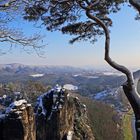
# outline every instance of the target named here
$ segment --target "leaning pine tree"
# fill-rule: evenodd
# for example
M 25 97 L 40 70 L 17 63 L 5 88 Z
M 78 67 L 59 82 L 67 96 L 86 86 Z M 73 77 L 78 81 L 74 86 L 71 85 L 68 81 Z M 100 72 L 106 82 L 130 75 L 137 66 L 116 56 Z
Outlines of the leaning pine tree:
M 137 140 L 140 140 L 140 96 L 137 91 L 134 82 L 133 74 L 131 73 L 129 69 L 122 65 L 118 64 L 110 58 L 110 35 L 109 28 L 112 24 L 112 20 L 107 16 L 111 13 L 114 13 L 120 10 L 120 5 L 127 2 L 130 4 L 140 13 L 140 0 L 132 0 L 128 1 L 124 0 L 38 0 L 33 4 L 25 8 L 25 14 L 24 18 L 30 21 L 34 20 L 38 20 L 41 19 L 46 27 L 47 30 L 52 31 L 58 30 L 63 32 L 64 33 L 72 35 L 76 35 L 74 36 L 76 37 L 69 41 L 72 43 L 82 40 L 88 40 L 92 42 L 93 43 L 96 41 L 98 36 L 104 35 L 105 37 L 105 58 L 104 56 L 105 61 L 115 69 L 125 74 L 127 79 L 126 82 L 122 85 L 123 87 L 124 92 L 128 99 L 134 111 L 136 120 L 135 127 L 136 125 Z

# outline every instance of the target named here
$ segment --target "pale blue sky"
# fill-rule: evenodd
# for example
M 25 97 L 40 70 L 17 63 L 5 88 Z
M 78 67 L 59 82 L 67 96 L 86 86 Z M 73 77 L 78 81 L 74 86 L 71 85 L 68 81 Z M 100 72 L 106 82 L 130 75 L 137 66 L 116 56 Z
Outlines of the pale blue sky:
M 36 65 L 63 65 L 82 66 L 89 65 L 95 67 L 103 66 L 107 66 L 106 62 L 102 59 L 104 59 L 104 42 L 103 38 L 99 39 L 97 43 L 93 44 L 86 42 L 75 43 L 74 45 L 70 45 L 68 42 L 71 37 L 67 35 L 62 35 L 61 33 L 57 32 L 47 32 L 43 26 L 41 29 L 37 29 L 33 27 L 32 28 L 32 23 L 24 22 L 24 24 L 20 23 L 20 21 L 17 21 L 15 25 L 15 23 L 10 26 L 15 26 L 22 29 L 27 34 L 31 34 L 34 32 L 40 32 L 46 36 L 44 42 L 45 42 L 49 45 L 46 46 L 44 58 L 40 58 L 34 53 L 30 55 L 24 52 L 22 51 L 24 50 L 17 48 L 19 47 L 14 48 L 12 52 L 5 55 L 0 56 L 0 63 L 18 63 Z M 130 67 L 140 67 L 140 21 L 136 21 L 134 20 L 136 13 L 132 8 L 128 7 L 125 6 L 119 13 L 112 15 L 114 23 L 113 22 L 113 26 L 111 29 L 111 55 L 114 60 L 122 64 L 124 64 Z

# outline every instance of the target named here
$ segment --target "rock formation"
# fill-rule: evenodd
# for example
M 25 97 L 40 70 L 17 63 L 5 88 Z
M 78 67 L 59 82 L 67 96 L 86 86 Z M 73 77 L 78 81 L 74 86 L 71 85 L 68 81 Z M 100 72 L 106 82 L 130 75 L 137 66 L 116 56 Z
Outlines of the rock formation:
M 6 108 L 5 114 L 1 114 L 0 117 L 0 140 L 35 140 L 36 138 L 35 120 L 35 118 L 31 104 L 27 104 L 26 100 L 18 100 L 20 101 L 16 101 L 11 104 L 10 105 L 8 108 Z
M 91 129 L 89 125 L 86 108 L 86 106 L 82 104 L 78 98 L 73 96 L 62 89 L 61 88 L 57 88 L 57 89 L 50 90 L 49 92 L 42 95 L 38 98 L 38 100 L 35 112 L 36 112 L 36 118 L 37 136 L 37 140 L 94 140 L 93 134 Z
M 5 114 L 0 114 L 0 140 L 94 140 L 94 137 L 91 129 L 89 125 L 86 108 L 86 106 L 82 104 L 78 98 L 73 96 L 71 93 L 67 93 L 65 90 L 58 86 L 57 87 L 53 89 L 48 92 L 41 95 L 37 100 L 36 107 L 35 105 L 34 113 L 31 105 L 27 103 L 24 99 L 17 101 L 13 102 L 7 109 L 6 107 Z

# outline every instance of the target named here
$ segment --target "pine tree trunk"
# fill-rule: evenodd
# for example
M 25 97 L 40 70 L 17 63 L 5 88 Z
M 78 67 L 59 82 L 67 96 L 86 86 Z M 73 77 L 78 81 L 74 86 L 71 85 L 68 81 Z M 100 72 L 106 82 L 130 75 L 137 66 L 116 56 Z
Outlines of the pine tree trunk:
M 129 2 L 139 13 L 140 15 L 140 0 L 129 0 Z
M 137 140 L 140 140 L 140 103 L 139 98 L 135 98 L 135 94 L 136 96 L 138 94 L 134 86 L 131 88 L 127 85 L 123 85 L 123 88 L 124 92 L 128 99 L 133 109 L 135 116 L 135 124 L 136 136 Z
M 125 74 L 127 79 L 127 82 L 123 85 L 123 89 L 134 111 L 135 116 L 136 120 L 135 126 L 137 135 L 137 140 L 140 140 L 140 96 L 137 91 L 134 83 L 134 79 L 133 75 L 128 68 L 124 66 L 117 63 L 111 59 L 110 54 L 110 33 L 107 26 L 106 26 L 102 20 L 95 16 L 94 15 L 92 11 L 92 8 L 90 9 L 89 7 L 91 7 L 95 6 L 87 2 L 88 6 L 88 7 L 87 7 L 83 6 L 80 2 L 81 9 L 82 7 L 86 12 L 87 17 L 91 19 L 97 23 L 104 31 L 105 35 L 105 58 L 104 58 L 107 63 L 115 69 Z M 140 4 L 140 0 L 131 0 L 129 1 L 139 12 Z M 133 2 L 137 2 L 137 8 L 133 3 Z M 99 2 L 98 0 L 96 4 L 99 4 Z

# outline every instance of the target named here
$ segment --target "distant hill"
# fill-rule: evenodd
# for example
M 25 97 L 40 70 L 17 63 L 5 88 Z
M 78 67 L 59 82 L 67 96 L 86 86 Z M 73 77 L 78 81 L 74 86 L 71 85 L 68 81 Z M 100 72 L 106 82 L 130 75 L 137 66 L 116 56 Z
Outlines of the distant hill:
M 6 83 L 6 84 L 11 82 L 15 83 L 15 82 L 24 84 L 25 85 L 29 81 L 35 81 L 40 82 L 46 85 L 54 86 L 57 84 L 62 85 L 62 86 L 66 84 L 71 84 L 77 87 L 80 94 L 88 96 L 92 94 L 93 95 L 106 89 L 110 88 L 114 88 L 119 86 L 123 83 L 124 79 L 125 78 L 121 75 L 117 75 L 116 73 L 110 72 L 104 72 L 91 70 L 87 70 L 80 68 L 71 67 L 67 66 L 31 66 L 19 64 L 7 64 L 3 65 L 0 65 L 0 83 Z
M 133 73 L 135 79 L 138 78 L 140 78 L 140 70 L 137 71 Z
M 20 74 L 24 74 L 39 73 L 61 73 L 68 72 L 66 73 L 73 72 L 79 72 L 84 71 L 84 69 L 68 66 L 49 66 L 45 65 L 39 66 L 30 65 L 26 65 L 15 63 L 11 63 L 13 64 L 0 64 L 0 70 L 2 73 L 0 74 L 8 72 L 6 73 L 9 74 L 7 73 Z

